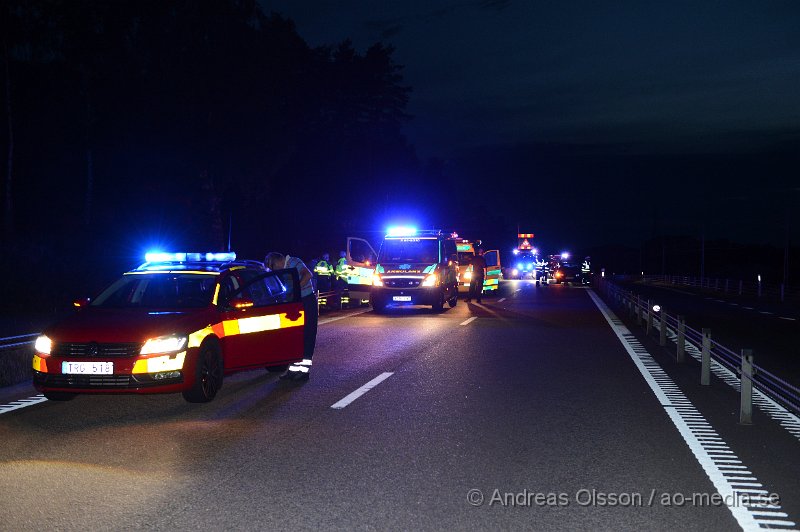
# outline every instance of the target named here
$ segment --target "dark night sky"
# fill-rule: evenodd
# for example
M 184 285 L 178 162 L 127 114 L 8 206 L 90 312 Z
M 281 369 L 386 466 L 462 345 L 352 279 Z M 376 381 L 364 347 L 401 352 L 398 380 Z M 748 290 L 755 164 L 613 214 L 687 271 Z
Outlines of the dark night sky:
M 551 236 L 552 245 L 603 243 L 616 240 L 631 244 L 656 234 L 700 234 L 784 245 L 787 214 L 800 203 L 797 148 L 800 141 L 800 2 L 541 2 L 512 0 L 357 2 L 261 0 L 264 10 L 280 12 L 296 21 L 299 34 L 312 45 L 332 44 L 350 37 L 359 50 L 378 40 L 394 45 L 407 82 L 413 89 L 408 111 L 415 117 L 405 131 L 421 158 L 442 157 L 452 178 L 496 180 L 504 184 L 502 194 L 491 203 L 506 219 Z M 789 231 L 796 244 L 798 224 L 790 222 Z

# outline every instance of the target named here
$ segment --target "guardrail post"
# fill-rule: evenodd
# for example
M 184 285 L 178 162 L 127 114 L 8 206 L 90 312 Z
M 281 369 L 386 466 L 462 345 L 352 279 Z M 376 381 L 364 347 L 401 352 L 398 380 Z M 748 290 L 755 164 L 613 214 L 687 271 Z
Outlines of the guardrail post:
M 785 286 L 784 283 L 781 283 L 780 286 L 780 302 L 784 303 L 784 290 Z
M 701 385 L 707 386 L 710 385 L 710 362 L 711 340 L 711 332 L 709 328 L 702 328 L 702 350 L 701 373 Z
M 641 303 L 641 297 L 638 293 L 636 296 L 635 307 L 637 321 L 637 325 L 641 326 L 642 324 Z
M 741 389 L 740 416 L 740 424 L 744 424 L 748 425 L 752 424 L 752 386 L 753 364 L 753 357 L 752 350 L 748 349 L 742 349 L 741 362 L 741 379 L 740 377 Z
M 667 315 L 666 310 L 662 307 L 660 311 L 659 328 L 660 328 L 659 333 L 659 346 L 666 346 L 666 333 L 667 329 L 666 322 Z
M 651 302 L 648 298 L 647 303 L 647 310 L 646 331 L 646 335 L 650 335 L 652 329 L 653 323 L 653 314 Z
M 682 316 L 678 316 L 678 338 L 677 345 L 678 347 L 675 353 L 675 359 L 679 364 L 683 364 L 683 362 L 686 358 L 686 319 Z
M 738 291 L 738 295 L 742 295 L 743 282 L 740 278 L 739 282 Z
M 729 290 L 729 279 L 726 278 L 725 283 L 724 293 L 727 294 Z

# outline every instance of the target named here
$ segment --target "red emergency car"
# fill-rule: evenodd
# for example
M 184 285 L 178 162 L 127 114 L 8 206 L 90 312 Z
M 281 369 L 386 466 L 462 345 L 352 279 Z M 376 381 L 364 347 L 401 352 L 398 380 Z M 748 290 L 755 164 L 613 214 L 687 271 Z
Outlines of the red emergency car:
M 304 317 L 296 269 L 267 271 L 259 261 L 236 261 L 235 253 L 176 253 L 172 254 L 148 254 L 147 262 L 125 274 L 93 300 L 76 301 L 77 313 L 45 330 L 36 340 L 33 362 L 34 386 L 50 400 L 68 400 L 77 394 L 100 393 L 160 393 L 181 392 L 188 402 L 206 402 L 212 400 L 222 386 L 223 376 L 237 371 L 262 368 L 272 371 L 283 371 L 287 365 L 302 359 Z

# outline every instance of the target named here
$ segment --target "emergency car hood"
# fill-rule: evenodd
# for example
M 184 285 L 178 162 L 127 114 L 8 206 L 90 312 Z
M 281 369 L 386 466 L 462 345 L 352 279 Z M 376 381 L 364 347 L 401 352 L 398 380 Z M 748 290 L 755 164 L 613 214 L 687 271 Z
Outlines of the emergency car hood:
M 391 275 L 404 275 L 408 274 L 415 275 L 420 275 L 433 272 L 436 266 L 435 264 L 425 263 L 381 263 L 383 270 L 382 274 Z
M 182 311 L 166 311 L 131 309 L 108 309 L 94 308 L 90 306 L 79 311 L 74 315 L 47 329 L 44 333 L 55 342 L 71 342 L 80 343 L 89 342 L 112 343 L 142 343 L 149 338 L 172 334 L 186 334 L 199 330 L 209 324 L 210 311 L 206 309 L 193 309 Z

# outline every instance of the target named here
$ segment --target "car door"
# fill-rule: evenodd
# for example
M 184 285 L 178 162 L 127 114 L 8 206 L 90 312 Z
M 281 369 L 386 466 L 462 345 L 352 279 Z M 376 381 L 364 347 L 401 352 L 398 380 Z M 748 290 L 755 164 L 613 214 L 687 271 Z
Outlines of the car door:
M 489 250 L 484 253 L 484 257 L 487 265 L 487 273 L 484 282 L 484 291 L 498 290 L 499 286 L 499 281 L 501 274 L 501 266 L 499 250 Z
M 265 272 L 251 272 L 240 274 L 243 284 L 239 290 L 233 292 L 226 303 L 225 333 L 235 337 L 226 354 L 226 370 L 230 364 L 231 369 L 276 365 L 301 360 L 303 353 L 304 312 L 300 297 L 299 276 L 295 268 Z M 233 307 L 239 301 L 241 308 Z
M 348 288 L 352 291 L 363 292 L 359 297 L 363 299 L 368 298 L 369 287 L 372 285 L 372 279 L 377 259 L 377 254 L 369 243 L 365 239 L 354 237 L 347 237 L 347 262 L 348 266 L 347 275 Z

